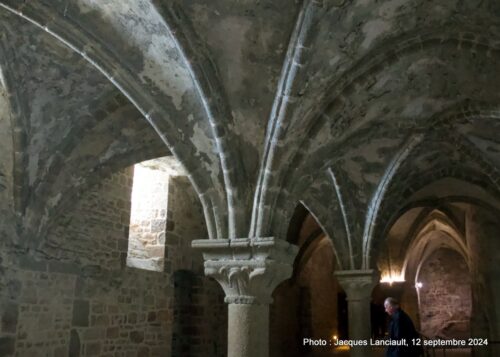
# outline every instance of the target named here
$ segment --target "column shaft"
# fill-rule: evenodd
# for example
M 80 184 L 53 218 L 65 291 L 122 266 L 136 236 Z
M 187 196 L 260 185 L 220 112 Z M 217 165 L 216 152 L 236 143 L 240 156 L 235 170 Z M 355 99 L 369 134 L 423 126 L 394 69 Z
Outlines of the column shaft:
M 267 357 L 269 353 L 269 304 L 264 304 L 260 305 L 254 304 L 228 304 L 228 357 L 248 357 L 252 356 Z
M 371 327 L 370 304 L 370 299 L 357 300 L 349 299 L 348 297 L 348 307 L 349 329 L 349 338 L 354 339 L 369 340 L 371 336 Z
M 335 274 L 340 284 L 346 292 L 348 304 L 348 310 L 349 340 L 354 341 L 360 341 L 367 346 L 362 345 L 351 348 L 350 353 L 350 357 L 366 357 L 371 356 L 371 347 L 369 344 L 371 336 L 371 323 L 370 304 L 373 287 L 378 283 L 379 279 L 378 271 L 370 270 L 353 270 L 349 271 L 338 271 Z

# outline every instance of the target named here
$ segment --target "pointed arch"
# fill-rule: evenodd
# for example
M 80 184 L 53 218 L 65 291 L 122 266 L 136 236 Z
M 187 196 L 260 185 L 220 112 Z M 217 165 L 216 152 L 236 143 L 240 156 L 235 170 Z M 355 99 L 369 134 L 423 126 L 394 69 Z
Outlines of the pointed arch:
M 372 242 L 375 228 L 378 222 L 381 205 L 382 202 L 390 184 L 401 165 L 411 152 L 423 139 L 423 135 L 419 134 L 413 136 L 406 140 L 404 145 L 394 158 L 387 168 L 383 176 L 371 198 L 365 219 L 363 236 L 362 240 L 363 248 L 363 268 L 367 270 L 370 265 L 370 256 L 369 252 Z
M 402 268 L 402 276 L 412 277 L 416 278 L 423 262 L 439 248 L 446 247 L 460 254 L 470 268 L 470 258 L 465 238 L 456 225 L 445 213 L 440 210 L 432 210 L 419 224 L 417 230 L 408 237 L 407 244 L 402 245 L 402 251 L 405 252 Z
M 340 243 L 339 239 L 331 236 L 325 226 L 321 222 L 323 217 L 315 213 L 314 208 L 314 204 L 311 202 L 307 203 L 303 200 L 299 202 L 308 210 L 310 215 L 321 229 L 324 234 L 328 236 L 332 240 L 333 244 L 333 248 L 339 270 L 345 269 L 345 266 L 349 266 L 347 262 L 348 257 L 344 254 L 339 254 L 345 251 L 344 247 Z
M 212 150 L 212 145 L 216 146 L 218 135 L 205 139 L 202 144 L 195 145 L 187 139 L 187 133 L 178 134 L 178 129 L 170 112 L 175 112 L 174 104 L 167 101 L 161 101 L 148 91 L 144 89 L 145 84 L 131 68 L 115 53 L 108 48 L 98 39 L 84 30 L 69 16 L 63 16 L 48 5 L 43 3 L 32 3 L 12 4 L 8 1 L 1 1 L 0 7 L 24 19 L 50 34 L 66 46 L 80 55 L 105 76 L 140 112 L 151 125 L 170 150 L 184 165 L 203 205 L 210 238 L 221 237 L 228 237 L 228 216 L 234 213 L 228 213 L 227 194 L 234 194 L 235 189 L 224 180 L 223 175 L 211 174 L 205 170 L 204 165 L 199 165 L 193 158 L 200 157 L 200 153 L 210 158 L 214 151 L 221 154 L 226 153 L 226 143 L 220 145 L 224 150 Z M 194 90 L 201 98 L 200 103 L 209 102 L 200 91 L 197 77 L 191 76 L 194 86 Z M 221 168 L 220 157 L 210 164 L 215 166 L 214 172 Z M 199 145 L 206 144 L 210 146 L 208 150 Z M 183 65 L 190 67 L 183 56 Z M 218 125 L 211 125 L 213 131 Z M 227 139 L 221 137 L 222 143 Z M 188 118 L 187 122 L 195 123 Z M 164 25 L 168 27 L 163 18 Z M 214 187 L 222 189 L 211 189 Z

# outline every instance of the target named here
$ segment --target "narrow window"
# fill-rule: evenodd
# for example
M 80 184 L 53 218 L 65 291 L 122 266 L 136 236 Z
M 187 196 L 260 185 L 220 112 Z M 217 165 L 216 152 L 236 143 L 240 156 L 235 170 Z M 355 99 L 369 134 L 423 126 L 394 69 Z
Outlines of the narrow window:
M 131 211 L 127 262 L 127 266 L 141 269 L 155 271 L 163 271 L 165 255 L 165 239 L 167 219 L 169 178 L 172 175 L 177 175 L 179 164 L 172 156 L 140 162 L 134 166 L 134 173 L 131 200 Z

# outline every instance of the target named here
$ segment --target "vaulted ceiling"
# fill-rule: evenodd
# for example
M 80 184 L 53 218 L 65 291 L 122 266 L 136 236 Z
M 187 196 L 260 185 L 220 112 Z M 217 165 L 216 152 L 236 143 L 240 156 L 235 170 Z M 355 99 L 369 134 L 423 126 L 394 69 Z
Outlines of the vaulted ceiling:
M 493 0 L 410 1 L 406 0 L 272 0 L 176 0 L 42 0 L 36 1 L 0 0 L 0 136 L 0 193 L 3 204 L 16 212 L 23 236 L 43 236 L 55 214 L 69 207 L 82 191 L 108 173 L 144 159 L 173 154 L 183 163 L 202 202 L 210 238 L 225 238 L 277 236 L 283 238 L 297 203 L 302 201 L 333 241 L 342 268 L 366 268 L 373 265 L 372 252 L 396 213 L 417 199 L 412 193 L 438 180 L 451 177 L 471 184 L 477 188 L 451 194 L 495 200 L 499 192 L 500 142 L 498 75 L 500 67 L 500 2 Z M 432 190 L 418 200 L 439 197 L 439 191 Z

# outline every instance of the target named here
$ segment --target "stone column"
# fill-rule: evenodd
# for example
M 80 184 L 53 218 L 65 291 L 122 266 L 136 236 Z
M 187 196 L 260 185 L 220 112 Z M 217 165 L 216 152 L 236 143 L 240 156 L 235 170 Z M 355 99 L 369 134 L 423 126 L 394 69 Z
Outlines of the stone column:
M 272 301 L 271 294 L 278 284 L 291 276 L 293 269 L 293 262 L 299 248 L 284 241 L 273 238 L 248 238 L 250 239 L 216 240 L 198 240 L 192 242 L 193 248 L 202 250 L 205 263 L 205 274 L 216 279 L 221 285 L 226 295 L 225 300 L 228 305 L 228 357 L 267 357 L 269 353 L 269 305 Z
M 379 275 L 377 271 L 373 270 L 349 270 L 345 271 L 336 271 L 335 275 L 346 293 L 348 304 L 348 312 L 349 340 L 367 341 L 368 346 L 360 346 L 353 347 L 350 351 L 350 356 L 355 357 L 367 357 L 371 355 L 371 349 L 369 342 L 371 335 L 371 322 L 370 305 L 372 290 L 379 281 Z

